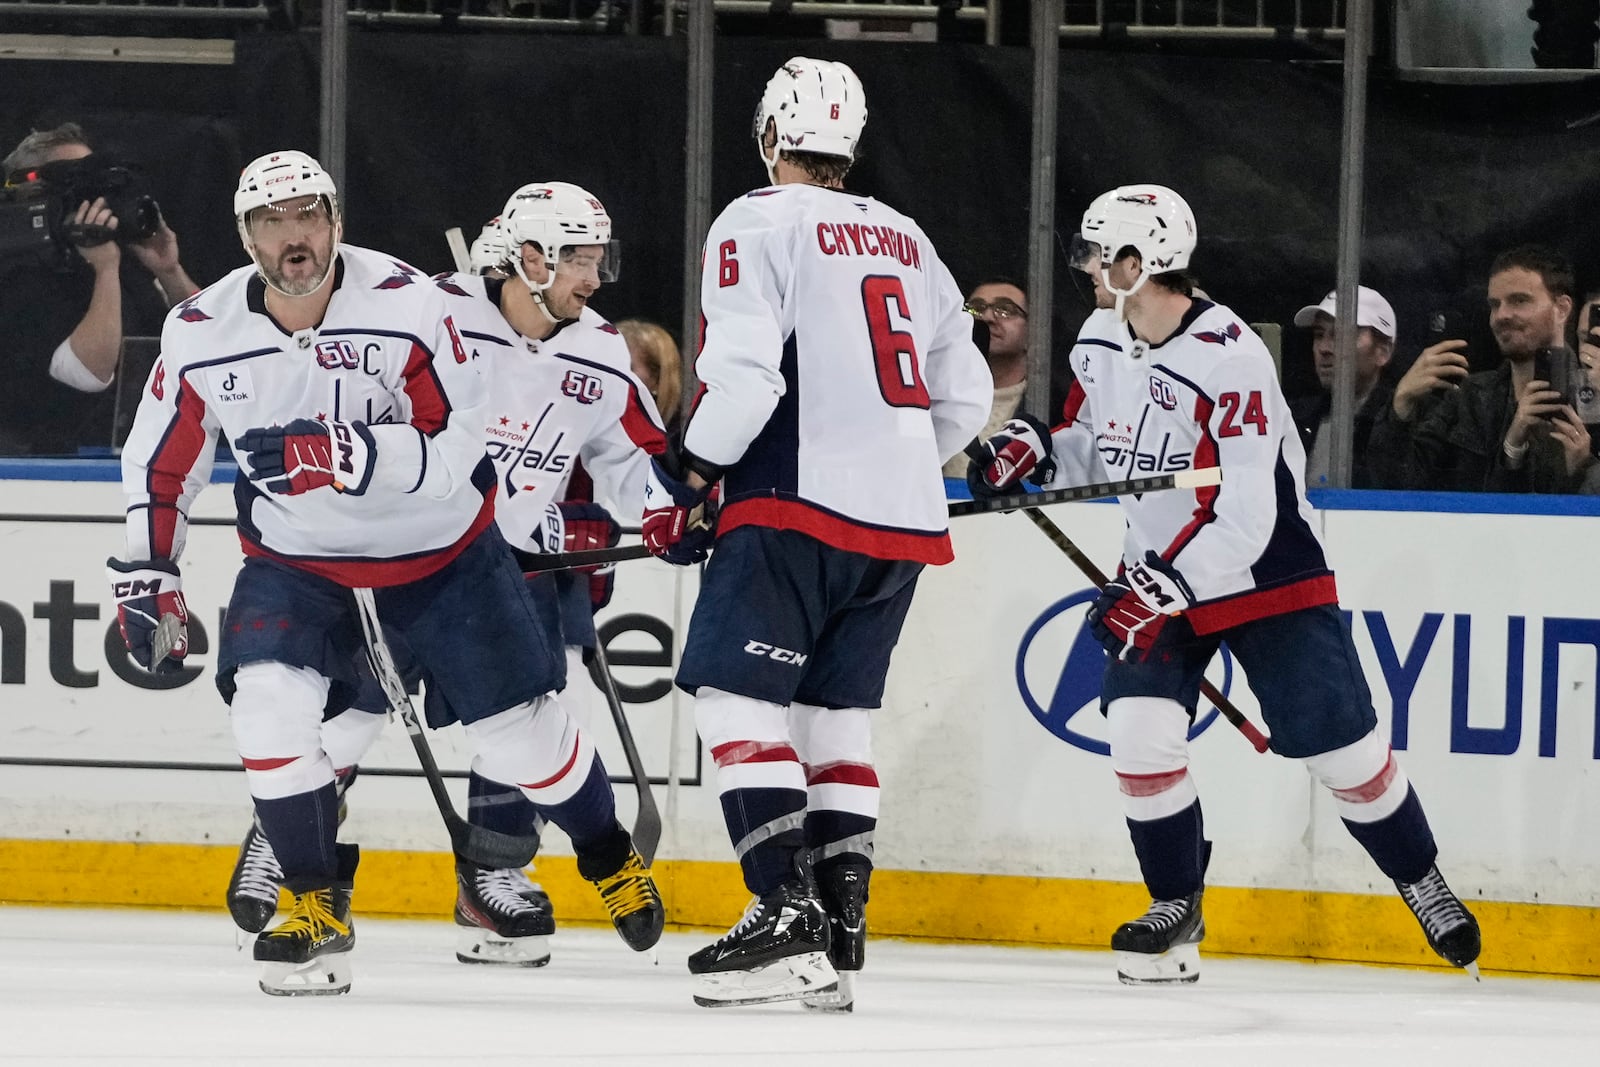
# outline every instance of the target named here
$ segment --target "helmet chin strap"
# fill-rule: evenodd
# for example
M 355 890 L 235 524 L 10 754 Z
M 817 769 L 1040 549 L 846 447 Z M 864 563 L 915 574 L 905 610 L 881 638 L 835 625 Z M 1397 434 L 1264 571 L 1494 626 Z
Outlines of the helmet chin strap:
M 776 170 L 779 154 L 778 147 L 774 145 L 771 157 L 768 157 L 764 144 L 758 140 L 757 145 L 759 155 L 768 175 L 770 185 L 777 185 Z
M 1114 307 L 1121 321 L 1128 322 L 1126 300 L 1140 290 L 1151 275 L 1142 270 L 1137 280 L 1128 289 L 1119 289 L 1111 284 L 1106 274 L 1107 265 L 1102 265 L 1102 281 L 1107 291 L 1114 295 L 1116 299 Z
M 552 313 L 546 303 L 545 292 L 554 282 L 554 270 L 550 272 L 550 280 L 542 285 L 530 280 L 525 272 L 521 256 L 513 256 L 512 263 L 514 271 L 526 286 L 536 307 L 552 325 L 557 325 L 563 320 Z

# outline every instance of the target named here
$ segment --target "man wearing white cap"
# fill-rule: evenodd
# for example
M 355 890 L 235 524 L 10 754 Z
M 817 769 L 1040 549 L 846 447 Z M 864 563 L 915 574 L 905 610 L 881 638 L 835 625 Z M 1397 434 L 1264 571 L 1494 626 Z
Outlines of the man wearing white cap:
M 1366 461 L 1367 444 L 1376 415 L 1392 398 L 1393 386 L 1382 380 L 1382 371 L 1392 359 L 1397 319 L 1389 302 L 1375 290 L 1362 285 L 1358 290 L 1356 358 L 1354 397 L 1355 425 L 1351 488 L 1370 488 L 1373 484 Z M 1291 399 L 1290 407 L 1307 454 L 1306 486 L 1311 489 L 1330 485 L 1330 425 L 1335 364 L 1336 293 L 1331 290 L 1319 304 L 1302 307 L 1293 320 L 1295 326 L 1313 329 L 1313 362 L 1321 390 Z

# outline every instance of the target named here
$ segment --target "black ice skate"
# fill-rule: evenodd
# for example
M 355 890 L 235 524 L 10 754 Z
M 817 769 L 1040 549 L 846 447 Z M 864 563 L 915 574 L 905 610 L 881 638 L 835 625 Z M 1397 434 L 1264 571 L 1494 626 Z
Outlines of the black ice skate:
M 1203 887 L 1187 897 L 1170 900 L 1153 900 L 1147 912 L 1139 918 L 1121 925 L 1112 936 L 1111 947 L 1117 954 L 1118 979 L 1125 984 L 1134 985 L 1196 982 L 1199 976 L 1199 943 L 1204 939 L 1205 929 L 1201 905 Z
M 241 846 L 227 890 L 226 900 L 230 915 L 238 928 L 247 933 L 261 933 L 276 914 L 283 875 L 272 848 L 256 822 L 252 822 Z
M 355 941 L 350 903 L 358 854 L 355 846 L 340 844 L 338 848 L 339 876 L 331 886 L 311 889 L 295 895 L 289 915 L 280 925 L 257 936 L 254 947 L 254 958 L 263 964 L 259 985 L 262 991 L 274 996 L 335 995 L 346 993 L 352 988 L 349 955 Z
M 537 967 L 550 962 L 549 939 L 556 927 L 548 898 L 534 887 L 522 870 L 485 868 L 458 858 L 456 864 L 458 892 L 453 919 L 459 928 L 456 957 L 462 963 L 504 964 Z
M 1417 918 L 1432 949 L 1451 964 L 1465 969 L 1477 980 L 1478 974 L 1477 959 L 1481 950 L 1481 937 L 1477 921 L 1450 889 L 1434 866 L 1416 883 L 1395 883 L 1400 895 Z
M 839 864 L 822 870 L 817 876 L 819 895 L 828 916 L 829 930 L 828 958 L 839 978 L 836 991 L 808 996 L 803 1002 L 807 1009 L 838 1012 L 853 1012 L 856 973 L 863 969 L 866 939 L 865 908 L 871 869 L 867 864 Z
M 763 1004 L 837 993 L 839 977 L 828 957 L 829 939 L 828 915 L 813 890 L 801 880 L 786 883 L 751 902 L 740 921 L 724 937 L 689 957 L 688 968 L 698 979 L 694 1003 L 707 1007 Z
M 257 934 L 264 930 L 277 912 L 283 875 L 277 859 L 258 822 L 253 820 L 241 846 L 227 890 L 226 900 L 229 912 L 238 928 L 246 933 Z M 348 810 L 344 795 L 360 769 L 353 766 L 335 775 L 336 794 L 339 798 L 338 825 L 343 826 Z
M 650 871 L 633 848 L 628 833 L 619 826 L 610 837 L 577 852 L 579 874 L 596 886 L 616 930 L 629 947 L 640 952 L 650 950 L 659 940 L 664 927 L 664 907 Z

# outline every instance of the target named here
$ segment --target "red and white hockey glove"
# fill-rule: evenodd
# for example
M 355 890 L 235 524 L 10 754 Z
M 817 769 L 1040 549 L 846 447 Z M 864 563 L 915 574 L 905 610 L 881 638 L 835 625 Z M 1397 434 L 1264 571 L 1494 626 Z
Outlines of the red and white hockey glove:
M 1052 443 L 1049 429 L 1040 421 L 1024 413 L 1002 425 L 997 433 L 981 446 L 980 459 L 976 458 L 969 468 L 968 482 L 975 498 L 992 497 L 1018 491 L 1025 478 L 1037 484 L 1048 482 L 1055 475 L 1055 465 L 1052 459 Z
M 236 439 L 233 446 L 248 464 L 252 480 L 264 480 L 267 491 L 287 495 L 295 495 L 326 486 L 354 495 L 363 494 L 371 480 L 376 455 L 375 442 L 365 424 L 321 421 L 301 418 L 282 426 L 250 429 Z
M 128 562 L 112 558 L 107 560 L 107 572 L 117 606 L 119 628 L 124 642 L 134 660 L 147 671 L 170 673 L 179 670 L 188 650 L 186 623 L 188 614 L 181 587 L 181 576 L 177 564 L 166 559 Z
M 563 552 L 585 551 L 611 547 L 619 543 L 621 536 L 621 527 L 603 506 L 589 501 L 562 501 L 557 506 L 563 518 Z M 588 572 L 594 568 L 583 568 Z
M 652 458 L 646 481 L 644 510 L 641 523 L 644 542 L 651 553 L 675 565 L 687 565 L 704 562 L 714 541 L 719 495 L 715 484 L 695 490 L 666 470 L 658 458 Z
M 1174 568 L 1151 550 L 1142 562 L 1135 565 L 1104 586 L 1089 611 L 1088 618 L 1092 633 L 1113 656 L 1124 661 L 1140 662 L 1148 657 L 1168 623 L 1194 603 L 1194 598 L 1186 583 Z

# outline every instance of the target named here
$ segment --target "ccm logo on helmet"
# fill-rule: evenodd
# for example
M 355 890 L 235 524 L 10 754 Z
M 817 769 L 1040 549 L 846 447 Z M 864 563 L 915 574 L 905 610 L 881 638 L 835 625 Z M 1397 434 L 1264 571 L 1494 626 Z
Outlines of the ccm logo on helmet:
M 759 656 L 764 656 L 778 662 L 801 666 L 805 664 L 809 657 L 805 654 L 773 646 L 759 641 L 751 640 L 746 645 L 743 651 L 748 654 Z

